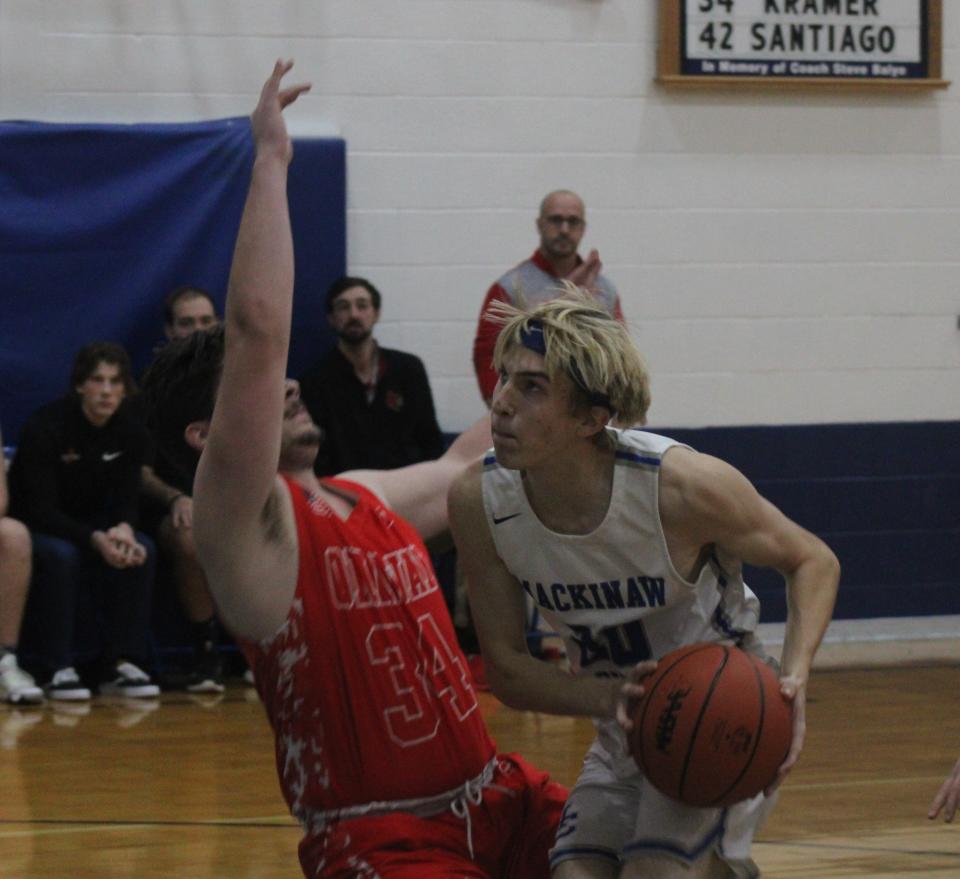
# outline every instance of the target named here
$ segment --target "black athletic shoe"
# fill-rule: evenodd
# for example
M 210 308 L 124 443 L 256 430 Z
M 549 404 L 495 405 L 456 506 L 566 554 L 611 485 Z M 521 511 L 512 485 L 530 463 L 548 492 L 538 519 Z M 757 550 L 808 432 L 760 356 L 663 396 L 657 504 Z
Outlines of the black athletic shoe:
M 218 653 L 214 650 L 202 652 L 198 657 L 195 666 L 188 679 L 186 690 L 191 693 L 200 694 L 216 694 L 223 693 L 225 689 L 223 678 L 222 665 Z
M 160 692 L 159 686 L 153 682 L 149 675 L 137 666 L 128 661 L 119 661 L 114 670 L 114 676 L 100 684 L 100 693 L 104 695 L 113 695 L 131 698 L 152 698 L 158 696 Z
M 88 701 L 91 697 L 91 690 L 83 684 L 73 667 L 66 667 L 56 671 L 45 687 L 47 697 L 52 700 L 61 701 Z

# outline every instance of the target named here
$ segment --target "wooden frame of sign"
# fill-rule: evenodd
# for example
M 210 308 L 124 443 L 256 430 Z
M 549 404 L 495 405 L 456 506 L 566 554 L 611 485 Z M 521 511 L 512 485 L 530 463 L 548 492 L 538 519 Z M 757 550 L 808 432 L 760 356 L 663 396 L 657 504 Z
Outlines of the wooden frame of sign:
M 756 88 L 909 89 L 946 88 L 950 81 L 942 79 L 942 0 L 914 0 L 916 7 L 908 6 L 906 0 L 660 0 L 656 82 L 669 86 Z

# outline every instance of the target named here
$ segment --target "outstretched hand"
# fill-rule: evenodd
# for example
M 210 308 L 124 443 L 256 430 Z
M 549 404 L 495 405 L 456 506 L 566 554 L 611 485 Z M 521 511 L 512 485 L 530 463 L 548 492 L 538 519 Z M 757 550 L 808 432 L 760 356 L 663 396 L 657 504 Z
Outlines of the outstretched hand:
M 928 819 L 935 820 L 942 810 L 944 820 L 951 823 L 960 805 L 960 759 L 958 759 L 951 772 L 941 786 L 930 806 L 928 812 Z
M 310 89 L 310 84 L 303 83 L 281 89 L 281 81 L 293 66 L 293 61 L 277 60 L 270 76 L 263 85 L 258 103 L 251 116 L 251 127 L 257 155 L 273 154 L 278 155 L 288 163 L 292 157 L 292 147 L 283 116 L 281 112 L 302 94 Z

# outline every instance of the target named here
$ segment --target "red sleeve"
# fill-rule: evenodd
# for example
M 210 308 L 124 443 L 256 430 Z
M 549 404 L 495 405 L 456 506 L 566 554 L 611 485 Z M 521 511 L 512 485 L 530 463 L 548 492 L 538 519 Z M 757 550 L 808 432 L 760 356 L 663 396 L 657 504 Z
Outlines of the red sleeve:
M 510 302 L 509 293 L 496 282 L 488 291 L 482 306 L 473 348 L 473 363 L 482 398 L 489 403 L 493 393 L 498 377 L 492 365 L 493 351 L 501 328 L 499 324 L 491 320 L 488 314 L 488 310 L 492 302 L 499 301 Z

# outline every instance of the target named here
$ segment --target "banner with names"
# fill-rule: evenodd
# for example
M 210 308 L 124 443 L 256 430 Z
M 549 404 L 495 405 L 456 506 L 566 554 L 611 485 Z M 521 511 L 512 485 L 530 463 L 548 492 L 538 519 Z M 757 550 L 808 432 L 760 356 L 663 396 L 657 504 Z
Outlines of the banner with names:
M 927 34 L 927 3 L 922 0 L 681 0 L 681 75 L 714 77 L 882 79 L 886 80 L 921 79 L 929 77 Z

